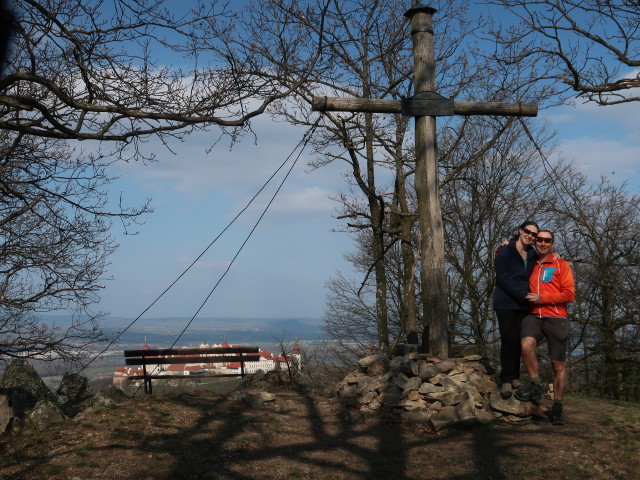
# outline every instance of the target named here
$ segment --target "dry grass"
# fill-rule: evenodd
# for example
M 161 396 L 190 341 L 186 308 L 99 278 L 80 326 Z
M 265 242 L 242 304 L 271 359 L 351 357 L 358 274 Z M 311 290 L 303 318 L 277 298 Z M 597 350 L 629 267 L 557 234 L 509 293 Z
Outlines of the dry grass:
M 553 426 L 543 418 L 516 424 L 497 422 L 488 426 L 447 432 L 436 435 L 420 427 L 411 427 L 380 417 L 362 419 L 343 409 L 332 399 L 283 390 L 276 392 L 277 401 L 263 409 L 251 410 L 219 396 L 183 394 L 178 397 L 144 397 L 134 399 L 119 409 L 96 412 L 79 421 L 33 435 L 0 437 L 0 479 L 218 479 L 222 480 L 311 479 L 435 479 L 450 480 L 473 479 L 524 479 L 531 480 L 580 479 L 640 479 L 640 405 L 605 402 L 600 400 L 569 398 L 566 405 L 567 426 Z

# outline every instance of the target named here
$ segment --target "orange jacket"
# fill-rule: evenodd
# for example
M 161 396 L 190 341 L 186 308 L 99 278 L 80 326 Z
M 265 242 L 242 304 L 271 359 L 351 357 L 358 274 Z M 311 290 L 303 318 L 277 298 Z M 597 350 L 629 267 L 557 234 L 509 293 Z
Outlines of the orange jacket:
M 540 302 L 537 304 L 532 304 L 531 313 L 538 317 L 547 317 L 568 318 L 566 304 L 574 300 L 574 279 L 572 270 L 567 261 L 561 258 L 554 259 L 552 254 L 544 261 L 540 261 L 536 263 L 529 279 L 529 286 L 530 292 L 540 295 Z

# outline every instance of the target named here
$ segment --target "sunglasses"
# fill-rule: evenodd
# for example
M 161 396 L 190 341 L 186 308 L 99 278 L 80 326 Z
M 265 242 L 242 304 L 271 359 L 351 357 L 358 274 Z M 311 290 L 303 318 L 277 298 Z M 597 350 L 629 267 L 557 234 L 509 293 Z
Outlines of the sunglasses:
M 538 237 L 537 239 L 536 237 L 536 242 L 539 243 L 546 243 L 550 244 L 554 242 L 554 240 L 550 238 L 548 238 Z
M 533 232 L 527 229 L 528 228 L 524 228 L 522 229 L 524 233 L 531 236 L 535 238 L 537 237 L 537 232 Z

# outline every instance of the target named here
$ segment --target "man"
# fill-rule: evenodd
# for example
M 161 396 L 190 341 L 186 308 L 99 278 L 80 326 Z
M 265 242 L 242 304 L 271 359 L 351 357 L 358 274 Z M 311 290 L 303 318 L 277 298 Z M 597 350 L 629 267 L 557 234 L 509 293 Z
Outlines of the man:
M 529 279 L 529 287 L 530 291 L 526 297 L 531 306 L 531 313 L 523 321 L 521 332 L 521 348 L 523 362 L 530 376 L 529 384 L 518 389 L 515 394 L 517 400 L 538 402 L 541 398 L 543 389 L 539 375 L 539 367 L 536 349 L 543 339 L 547 339 L 554 375 L 553 381 L 554 401 L 551 413 L 551 420 L 554 425 L 561 425 L 565 424 L 563 412 L 563 396 L 568 383 L 566 364 L 567 345 L 569 330 L 567 303 L 574 301 L 574 279 L 571 267 L 565 260 L 552 254 L 554 239 L 553 233 L 547 230 L 539 230 L 536 240 L 536 246 L 539 258 Z

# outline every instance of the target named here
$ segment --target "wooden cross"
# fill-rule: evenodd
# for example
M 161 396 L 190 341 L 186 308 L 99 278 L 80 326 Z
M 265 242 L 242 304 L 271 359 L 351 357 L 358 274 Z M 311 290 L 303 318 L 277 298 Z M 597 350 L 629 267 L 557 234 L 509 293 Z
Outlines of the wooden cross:
M 416 158 L 415 183 L 418 205 L 418 221 L 422 232 L 420 250 L 422 266 L 421 271 L 423 314 L 428 323 L 428 349 L 431 354 L 443 358 L 449 357 L 448 320 L 448 308 L 444 253 L 444 234 L 438 186 L 438 172 L 436 142 L 436 116 L 459 115 L 474 115 L 537 116 L 537 104 L 482 102 L 460 102 L 445 98 L 435 93 L 435 68 L 432 17 L 437 9 L 417 3 L 404 14 L 411 21 L 414 62 L 414 96 L 409 99 L 400 100 L 314 97 L 312 107 L 313 111 L 338 111 L 384 113 L 400 113 L 415 117 L 415 142 Z

